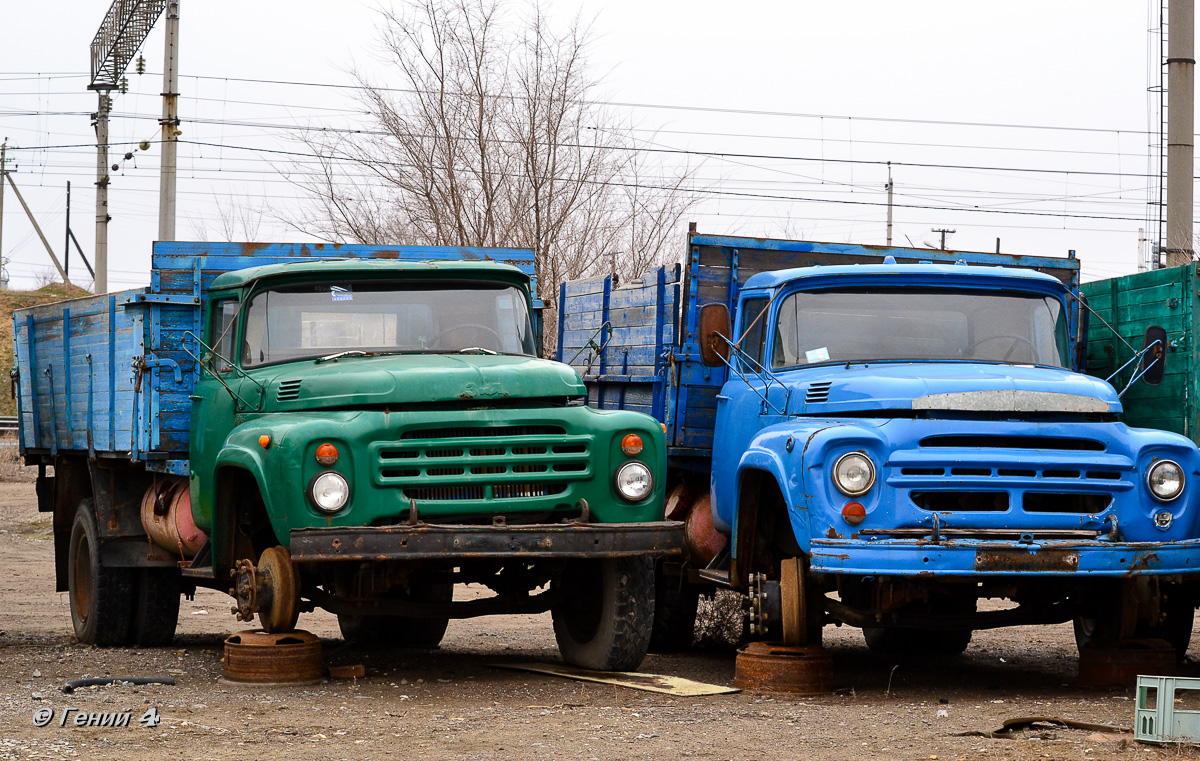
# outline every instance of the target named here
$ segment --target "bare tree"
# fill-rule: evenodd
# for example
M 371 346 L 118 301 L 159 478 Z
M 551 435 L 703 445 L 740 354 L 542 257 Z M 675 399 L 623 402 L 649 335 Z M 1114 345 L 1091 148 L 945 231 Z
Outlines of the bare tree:
M 526 6 L 527 16 L 514 23 L 511 6 L 503 0 L 412 0 L 399 10 L 382 13 L 382 48 L 392 73 L 385 84 L 356 73 L 369 123 L 351 135 L 312 129 L 302 138 L 316 157 L 316 166 L 299 164 L 290 176 L 310 194 L 314 207 L 308 219 L 292 221 L 295 228 L 332 242 L 395 243 L 526 247 L 535 250 L 540 298 L 552 304 L 560 281 L 613 268 L 628 277 L 666 259 L 692 200 L 687 191 L 692 173 L 652 170 L 612 118 L 588 98 L 597 85 L 586 65 L 592 31 L 578 19 L 558 31 L 538 5 Z
M 192 216 L 189 219 L 193 239 L 200 241 L 218 240 L 223 242 L 252 241 L 260 240 L 261 223 L 266 207 L 247 196 L 239 194 L 224 197 L 213 193 L 213 201 L 216 207 L 216 215 Z M 215 227 L 215 236 L 210 226 L 210 221 Z

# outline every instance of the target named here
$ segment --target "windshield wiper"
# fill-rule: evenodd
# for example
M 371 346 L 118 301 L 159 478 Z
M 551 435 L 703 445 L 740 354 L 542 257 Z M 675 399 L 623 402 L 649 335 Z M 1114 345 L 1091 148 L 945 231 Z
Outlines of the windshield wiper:
M 373 353 L 360 350 L 346 350 L 318 358 L 314 362 L 318 364 L 327 361 L 335 361 L 340 358 L 348 356 L 367 356 Z
M 473 347 L 464 347 L 456 352 L 460 354 L 472 351 L 494 356 L 498 354 L 496 351 L 482 347 L 475 346 Z

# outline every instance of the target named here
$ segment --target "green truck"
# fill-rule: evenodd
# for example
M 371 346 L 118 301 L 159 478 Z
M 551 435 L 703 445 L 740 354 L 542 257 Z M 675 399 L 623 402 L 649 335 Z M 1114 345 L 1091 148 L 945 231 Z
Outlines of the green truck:
M 231 593 L 240 620 L 258 619 L 265 631 L 291 631 L 300 612 L 320 607 L 336 614 L 345 638 L 414 647 L 436 647 L 452 618 L 550 610 L 561 654 L 568 663 L 596 669 L 635 669 L 647 651 L 654 616 L 654 561 L 682 552 L 682 524 L 662 521 L 666 442 L 661 425 L 642 413 L 596 411 L 586 406 L 584 384 L 569 366 L 540 358 L 538 305 L 531 287 L 533 252 L 518 249 L 163 243 L 155 245 L 150 287 L 36 307 L 14 315 L 20 447 L 27 463 L 38 465 L 38 509 L 53 513 L 58 590 L 69 591 L 75 633 L 83 643 L 161 645 L 174 637 L 180 596 L 205 586 Z M 456 601 L 454 587 L 481 584 L 489 594 Z

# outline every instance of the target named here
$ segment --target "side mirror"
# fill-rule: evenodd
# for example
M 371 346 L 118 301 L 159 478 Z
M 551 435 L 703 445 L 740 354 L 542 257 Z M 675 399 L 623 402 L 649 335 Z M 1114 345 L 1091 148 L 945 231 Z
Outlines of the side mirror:
M 1166 361 L 1167 334 L 1164 327 L 1152 325 L 1146 328 L 1143 345 L 1143 352 L 1140 364 L 1141 380 L 1148 385 L 1155 386 L 1161 384 L 1165 373 Z
M 730 357 L 730 347 L 727 338 L 732 332 L 731 321 L 728 308 L 724 303 L 710 303 L 701 307 L 699 317 L 699 336 L 701 360 L 704 365 L 712 367 L 724 365 Z

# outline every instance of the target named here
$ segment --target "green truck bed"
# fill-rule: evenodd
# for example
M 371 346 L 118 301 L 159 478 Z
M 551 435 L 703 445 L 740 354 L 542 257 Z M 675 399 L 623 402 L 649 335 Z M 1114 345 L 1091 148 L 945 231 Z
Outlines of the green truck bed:
M 1167 331 L 1168 340 L 1166 372 L 1161 385 L 1151 386 L 1138 381 L 1122 397 L 1126 421 L 1130 426 L 1160 429 L 1180 433 L 1200 442 L 1200 422 L 1197 418 L 1196 398 L 1199 384 L 1196 326 L 1200 310 L 1196 264 L 1153 271 L 1082 284 L 1081 290 L 1091 311 L 1087 334 L 1087 372 L 1107 379 L 1133 356 L 1134 350 L 1120 341 L 1104 323 L 1109 323 L 1132 347 L 1141 348 L 1146 327 L 1158 324 Z M 1137 369 L 1133 363 L 1110 381 L 1120 391 Z

